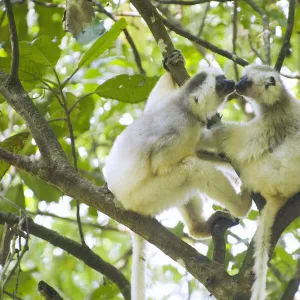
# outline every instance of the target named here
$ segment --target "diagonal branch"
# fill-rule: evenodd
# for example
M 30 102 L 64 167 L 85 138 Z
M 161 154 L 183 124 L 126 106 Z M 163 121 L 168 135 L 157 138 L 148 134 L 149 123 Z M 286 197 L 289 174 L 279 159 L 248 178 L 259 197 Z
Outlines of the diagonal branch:
M 132 38 L 127 29 L 124 29 L 123 31 L 126 38 L 132 49 L 135 60 L 136 63 L 140 73 L 143 74 L 145 74 L 145 70 L 143 69 L 140 56 L 136 46 L 133 39 Z M 94 1 L 93 2 L 93 3 L 97 8 L 99 12 L 101 12 L 107 16 L 114 21 L 116 21 L 116 18 L 109 12 L 105 9 L 101 3 Z
M 33 235 L 51 243 L 51 244 L 60 248 L 82 261 L 88 266 L 106 276 L 116 284 L 119 288 L 125 299 L 130 299 L 130 284 L 124 275 L 116 268 L 110 264 L 106 262 L 97 255 L 88 247 L 84 245 L 78 243 L 66 237 L 62 236 L 56 232 L 34 223 L 32 219 L 28 219 L 27 224 L 24 221 L 23 230 L 27 232 L 27 225 L 29 233 Z M 0 224 L 6 223 L 10 225 L 17 224 L 19 223 L 19 218 L 11 213 L 4 213 L 0 212 Z
M 131 0 L 132 5 L 133 4 L 145 21 L 150 29 L 163 56 L 166 57 L 172 53 L 175 49 L 169 36 L 165 28 L 163 23 L 162 18 L 154 6 L 150 2 L 149 0 Z M 184 66 L 184 63 L 180 61 L 176 65 L 172 66 L 168 66 L 174 78 L 178 85 L 182 85 L 189 77 L 189 76 Z
M 7 14 L 10 32 L 10 36 L 12 53 L 11 74 L 12 79 L 17 80 L 18 80 L 19 76 L 18 77 L 19 59 L 19 53 L 18 38 L 16 26 L 14 18 L 13 10 L 12 9 L 11 0 L 4 0 L 5 5 Z
M 296 271 L 292 279 L 288 282 L 287 287 L 281 299 L 282 300 L 291 300 L 295 299 L 295 295 L 298 290 L 300 283 L 300 259 L 298 255 L 298 257 Z
M 9 75 L 0 69 L 0 92 L 6 100 L 8 104 L 12 106 L 19 115 L 25 120 L 38 146 L 43 158 L 47 161 L 48 164 L 68 164 L 67 158 L 53 132 L 47 121 L 40 113 L 19 82 L 12 81 Z
M 290 39 L 293 31 L 294 23 L 296 0 L 290 0 L 289 3 L 289 10 L 288 14 L 287 27 L 282 46 L 279 53 L 274 69 L 280 72 L 284 60 L 288 52 L 290 45 Z
M 215 53 L 225 57 L 242 66 L 245 66 L 249 64 L 247 61 L 234 55 L 234 54 L 220 48 L 198 37 L 193 35 L 189 32 L 173 24 L 169 21 L 167 19 L 163 19 L 163 22 L 167 28 L 168 27 L 171 30 L 180 35 L 195 43 L 200 45 L 210 50 Z
M 270 36 L 269 21 L 267 16 L 263 9 L 253 0 L 246 0 L 249 5 L 260 15 L 262 19 L 263 29 L 263 34 L 265 54 L 265 59 L 266 64 L 271 65 L 271 53 L 270 40 Z

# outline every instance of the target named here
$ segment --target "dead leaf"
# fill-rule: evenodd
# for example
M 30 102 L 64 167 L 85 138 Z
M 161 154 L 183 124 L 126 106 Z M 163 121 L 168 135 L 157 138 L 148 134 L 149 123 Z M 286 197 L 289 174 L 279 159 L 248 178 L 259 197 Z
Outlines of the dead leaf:
M 94 9 L 93 9 L 91 1 L 87 0 L 67 0 L 66 2 L 65 21 L 65 30 L 71 33 L 75 36 L 79 35 L 80 33 L 84 31 L 84 29 L 90 26 L 91 21 L 94 16 Z

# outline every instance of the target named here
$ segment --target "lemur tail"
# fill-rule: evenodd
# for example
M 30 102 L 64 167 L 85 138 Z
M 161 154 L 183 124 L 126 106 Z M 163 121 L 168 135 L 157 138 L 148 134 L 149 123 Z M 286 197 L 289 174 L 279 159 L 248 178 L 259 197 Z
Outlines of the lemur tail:
M 144 300 L 145 298 L 145 246 L 146 242 L 143 238 L 138 235 L 134 233 L 132 233 L 133 254 L 132 257 L 132 265 L 131 288 L 131 300 Z
M 255 275 L 255 279 L 254 283 L 252 287 L 252 291 L 251 300 L 265 300 L 266 281 L 267 273 L 267 266 L 269 258 L 270 242 L 272 230 L 276 215 L 279 209 L 274 203 L 267 202 L 261 213 L 257 230 L 254 237 L 254 259 L 255 261 L 253 269 Z

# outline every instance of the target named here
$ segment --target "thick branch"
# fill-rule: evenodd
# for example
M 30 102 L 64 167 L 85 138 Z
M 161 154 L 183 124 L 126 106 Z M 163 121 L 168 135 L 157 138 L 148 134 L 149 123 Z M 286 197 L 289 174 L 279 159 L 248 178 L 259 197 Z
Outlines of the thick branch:
M 51 128 L 46 120 L 40 113 L 26 93 L 21 85 L 18 81 L 12 80 L 8 74 L 0 70 L 0 92 L 6 100 L 25 121 L 29 127 L 30 130 L 35 140 L 44 159 L 46 159 L 48 163 L 67 164 L 67 158 L 55 136 Z
M 294 196 L 283 206 L 279 212 L 276 217 L 275 223 L 272 230 L 271 244 L 270 251 L 270 257 L 271 257 L 276 244 L 284 230 L 297 218 L 300 216 L 300 192 Z M 254 261 L 253 258 L 253 240 L 249 247 L 245 258 L 239 274 L 243 276 L 248 276 L 251 272 Z
M 234 291 L 235 287 L 235 283 L 220 264 L 211 261 L 205 256 L 200 254 L 193 248 L 177 237 L 160 224 L 156 219 L 145 217 L 133 212 L 123 210 L 115 205 L 114 201 L 114 197 L 109 190 L 94 185 L 87 180 L 83 178 L 69 165 L 58 165 L 55 167 L 46 166 L 38 172 L 38 176 L 42 179 L 56 186 L 62 190 L 64 194 L 79 200 L 87 205 L 100 211 L 131 229 L 135 232 L 160 249 L 174 260 L 181 264 L 197 279 L 205 285 L 207 289 L 219 299 L 228 299 L 228 295 Z M 50 237 L 46 231 L 40 226 L 35 224 L 35 227 L 30 227 L 30 233 L 46 240 L 55 245 L 65 249 L 65 245 L 55 232 Z M 84 250 L 83 246 L 79 244 L 76 247 L 67 240 L 66 244 L 71 246 L 66 250 L 74 251 L 77 253 L 69 252 L 80 259 L 76 250 L 85 251 L 85 257 L 91 250 Z M 15 221 L 14 217 L 6 214 L 0 214 L 7 223 Z M 26 165 L 22 164 L 23 170 L 32 173 Z M 31 222 L 29 226 L 34 226 Z M 90 262 L 84 261 L 88 264 Z
M 23 230 L 27 232 L 26 225 L 28 226 L 29 233 L 33 235 L 51 243 L 51 244 L 60 248 L 82 261 L 87 265 L 97 271 L 106 276 L 116 284 L 119 288 L 125 299 L 130 299 L 130 284 L 123 274 L 116 268 L 103 260 L 97 255 L 89 248 L 61 235 L 54 231 L 46 228 L 33 222 L 33 219 L 28 219 L 28 223 L 24 222 Z M 10 225 L 17 224 L 19 223 L 19 218 L 13 214 L 5 213 L 0 212 L 0 224 L 6 223 Z
M 169 36 L 165 28 L 161 17 L 154 6 L 147 0 L 131 0 L 132 3 L 146 22 L 154 37 L 163 56 L 166 57 L 172 53 L 175 49 Z M 170 67 L 170 71 L 178 85 L 182 85 L 189 77 L 189 76 L 184 66 L 184 62 L 179 62 L 175 65 Z
M 290 45 L 290 40 L 293 30 L 294 24 L 294 20 L 296 1 L 294 0 L 290 0 L 289 3 L 289 10 L 287 23 L 287 27 L 286 32 L 284 37 L 282 46 L 279 53 L 274 69 L 280 72 L 283 62 L 288 52 Z
M 19 59 L 19 55 L 18 38 L 14 16 L 11 3 L 11 0 L 4 0 L 5 5 L 7 14 L 10 32 L 10 36 L 12 53 L 11 73 L 11 77 L 15 80 L 19 79 L 18 78 Z
M 213 52 L 225 57 L 242 66 L 245 66 L 249 64 L 247 61 L 234 55 L 234 54 L 220 48 L 198 37 L 193 35 L 187 31 L 173 24 L 169 21 L 163 18 L 163 22 L 167 28 L 168 27 L 171 30 L 180 35 L 195 43 L 200 45 L 212 51 Z

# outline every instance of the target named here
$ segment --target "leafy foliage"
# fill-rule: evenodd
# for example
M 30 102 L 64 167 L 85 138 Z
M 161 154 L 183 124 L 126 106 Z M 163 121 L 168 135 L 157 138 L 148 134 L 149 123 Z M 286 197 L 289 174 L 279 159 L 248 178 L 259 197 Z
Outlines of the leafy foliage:
M 86 45 L 80 44 L 68 33 L 64 32 L 61 22 L 63 15 L 62 0 L 56 0 L 57 7 L 50 7 L 34 1 L 24 2 L 13 6 L 18 31 L 20 54 L 20 67 L 19 74 L 23 84 L 32 100 L 49 123 L 71 163 L 74 159 L 70 139 L 70 127 L 67 121 L 67 111 L 71 121 L 75 143 L 78 171 L 90 180 L 99 185 L 104 185 L 103 170 L 105 158 L 115 138 L 128 124 L 141 115 L 144 101 L 162 72 L 161 54 L 144 21 L 139 17 L 129 16 L 137 14 L 127 2 L 111 3 L 107 8 L 115 17 L 119 14 L 130 15 L 114 22 L 98 10 L 94 21 L 97 38 Z M 72 256 L 42 240 L 31 236 L 28 249 L 22 261 L 22 271 L 19 276 L 14 274 L 5 289 L 12 294 L 18 285 L 16 295 L 25 299 L 41 299 L 37 292 L 38 281 L 43 280 L 57 289 L 64 299 L 123 299 L 117 287 L 101 274 L 91 269 Z M 14 204 L 25 210 L 39 223 L 79 242 L 78 228 L 75 220 L 76 212 L 75 201 L 64 195 L 59 190 L 45 182 L 0 162 L 1 193 Z M 193 33 L 223 49 L 232 52 L 232 1 L 221 3 L 213 2 L 194 6 L 158 5 L 164 16 L 176 21 Z M 81 214 L 86 241 L 89 247 L 103 259 L 113 264 L 129 278 L 131 262 L 131 245 L 130 236 L 125 228 L 98 212 L 81 204 Z M 150 246 L 149 253 L 150 258 L 148 279 L 149 299 L 203 299 L 209 294 L 184 269 Z M 283 293 L 288 281 L 295 273 L 300 242 L 298 230 L 300 224 L 289 227 L 279 243 L 271 262 L 275 267 L 268 274 L 269 299 L 274 299 Z M 0 95 L 0 146 L 13 152 L 39 159 L 40 154 L 32 137 L 25 133 L 27 126 Z M 250 62 L 259 61 L 253 48 L 264 58 L 262 17 L 244 1 L 239 1 L 237 50 L 236 54 Z M 208 63 L 221 66 L 228 77 L 234 78 L 241 73 L 241 67 L 237 67 L 239 74 L 235 74 L 232 61 L 193 44 L 182 37 L 169 32 L 177 49 L 181 50 L 186 60 L 186 67 L 191 74 L 196 73 L 199 67 Z M 242 225 L 232 228 L 228 236 L 229 241 L 226 262 L 232 275 L 236 273 L 242 262 L 246 247 L 252 237 L 258 212 L 254 209 Z M 287 1 L 256 1 L 268 15 L 271 38 L 271 62 L 275 63 L 286 28 L 286 17 Z M 300 12 L 298 4 L 290 49 L 290 56 L 286 58 L 282 73 L 293 74 L 299 70 L 300 52 L 299 46 Z M 11 61 L 8 21 L 2 5 L 0 7 L 0 69 L 9 72 Z M 224 107 L 223 116 L 225 120 L 243 121 L 252 118 L 250 108 L 236 98 Z M 181 221 L 169 212 L 165 218 L 173 221 L 171 230 L 177 235 L 185 238 L 202 253 L 212 256 L 212 244 L 208 241 L 193 241 L 187 238 Z M 134 52 L 122 32 L 126 27 L 136 44 L 146 75 L 139 73 Z M 0 211 L 20 213 L 15 207 L 1 198 Z M 292 91 L 299 96 L 300 92 L 298 81 L 285 79 Z M 100 28 L 107 30 L 103 35 Z

